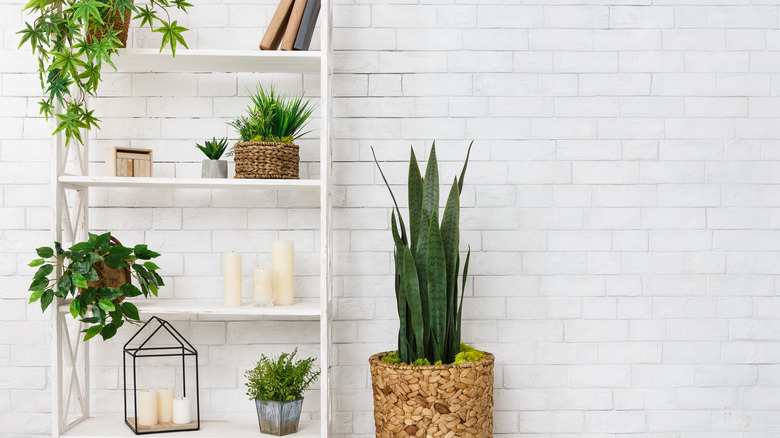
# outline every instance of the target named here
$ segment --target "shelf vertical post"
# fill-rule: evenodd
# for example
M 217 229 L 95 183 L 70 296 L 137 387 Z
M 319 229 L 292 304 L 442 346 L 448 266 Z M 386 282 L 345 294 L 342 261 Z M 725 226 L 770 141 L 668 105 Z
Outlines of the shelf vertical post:
M 320 293 L 321 307 L 320 330 L 321 364 L 321 405 L 320 409 L 321 423 L 321 436 L 330 437 L 331 405 L 331 380 L 330 369 L 331 347 L 330 319 L 332 259 L 331 186 L 332 152 L 331 125 L 332 125 L 331 88 L 332 63 L 331 59 L 332 49 L 331 39 L 332 35 L 332 6 L 330 0 L 322 0 L 320 16 L 321 40 L 321 66 L 320 70 L 321 92 L 321 136 L 320 161 L 321 197 L 320 210 L 321 228 L 320 232 L 321 242 L 320 252 L 321 260 L 321 282 Z
M 52 422 L 51 433 L 54 438 L 59 438 L 63 426 L 63 417 L 61 404 L 62 398 L 62 367 L 63 363 L 62 354 L 62 328 L 60 324 L 61 318 L 59 306 L 63 300 L 54 296 L 54 301 L 50 307 L 51 311 L 52 378 L 51 382 L 52 388 Z M 52 154 L 53 164 L 51 168 L 52 205 L 51 236 L 53 241 L 62 241 L 62 208 L 64 200 L 64 192 L 59 183 L 59 176 L 62 172 L 64 164 L 64 157 L 62 131 L 52 137 Z M 55 105 L 55 113 L 61 113 L 61 105 L 58 101 Z M 57 265 L 55 274 L 58 278 L 62 273 L 61 267 Z M 52 120 L 52 125 L 57 122 Z

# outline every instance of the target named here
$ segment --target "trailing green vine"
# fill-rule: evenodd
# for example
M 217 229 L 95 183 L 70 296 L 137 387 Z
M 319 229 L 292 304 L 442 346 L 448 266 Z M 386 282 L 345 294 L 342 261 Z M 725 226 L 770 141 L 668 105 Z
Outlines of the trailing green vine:
M 175 8 L 185 12 L 192 5 L 185 0 L 152 0 L 149 5 L 137 6 L 130 0 L 30 0 L 22 10 L 34 16 L 17 34 L 21 34 L 20 48 L 27 43 L 38 58 L 38 73 L 44 96 L 40 103 L 40 113 L 48 119 L 55 116 L 58 124 L 52 134 L 64 133 L 67 146 L 74 140 L 83 145 L 81 129 L 99 128 L 99 119 L 87 108 L 85 100 L 87 96 L 96 96 L 104 62 L 116 70 L 112 57 L 124 45 L 119 38 L 121 29 L 130 17 L 141 20 L 140 26 L 162 34 L 161 52 L 168 45 L 174 57 L 177 44 L 188 47 L 182 33 L 189 30 L 170 18 L 169 9 Z M 63 112 L 56 112 L 56 103 L 61 105 Z

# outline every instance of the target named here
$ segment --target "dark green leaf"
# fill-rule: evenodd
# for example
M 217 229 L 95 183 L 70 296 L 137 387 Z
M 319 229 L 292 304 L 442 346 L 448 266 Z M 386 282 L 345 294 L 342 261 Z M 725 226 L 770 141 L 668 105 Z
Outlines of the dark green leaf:
M 34 291 L 44 289 L 48 286 L 49 282 L 48 278 L 43 277 L 39 277 L 34 279 L 30 286 L 28 290 L 30 291 Z
M 98 290 L 98 298 L 102 300 L 111 301 L 117 298 L 122 295 L 121 291 L 115 288 L 109 287 L 103 287 Z
M 113 256 L 117 256 L 121 258 L 127 258 L 133 253 L 133 249 L 122 246 L 117 245 L 115 246 L 111 246 L 108 250 L 109 254 Z
M 109 325 L 104 326 L 100 334 L 104 341 L 105 340 L 112 338 L 116 333 L 118 328 L 117 325 L 111 324 L 107 324 Z
M 425 357 L 423 314 L 419 291 L 419 284 L 414 259 L 409 248 L 404 248 L 403 281 L 403 289 L 404 293 L 411 317 L 411 325 L 414 333 L 415 359 Z
M 45 291 L 41 298 L 41 305 L 42 311 L 45 311 L 49 306 L 52 302 L 54 298 L 54 294 L 52 290 L 50 289 Z
M 129 302 L 125 302 L 123 303 L 122 304 L 122 309 L 125 315 L 130 319 L 135 320 L 139 320 L 139 314 L 137 309 L 135 305 Z
M 463 182 L 465 178 L 465 175 L 469 159 L 471 148 L 474 142 L 473 139 L 470 144 L 467 152 L 467 156 L 465 160 L 463 168 L 459 180 L 458 178 L 459 193 L 461 193 L 462 192 Z
M 83 260 L 78 262 L 73 263 L 70 267 L 73 272 L 77 274 L 87 274 L 92 267 L 92 263 L 88 260 Z
M 49 264 L 43 264 L 37 271 L 34 275 L 34 278 L 44 278 L 51 274 L 52 273 L 54 268 L 53 265 Z
M 121 269 L 127 267 L 127 263 L 118 255 L 111 254 L 107 256 L 103 260 L 106 266 L 112 269 Z
M 53 249 L 50 247 L 41 247 L 36 249 L 36 252 L 39 257 L 44 258 L 48 258 L 53 257 L 54 253 Z
M 435 211 L 429 224 L 428 235 L 428 245 L 426 259 L 427 283 L 431 337 L 434 340 L 438 339 L 438 348 L 434 348 L 433 355 L 434 362 L 444 359 L 443 343 L 446 337 L 446 313 L 447 307 L 446 286 L 447 282 L 446 275 L 446 265 L 444 249 Z
M 425 176 L 423 190 L 423 199 L 422 204 L 426 219 L 430 220 L 434 212 L 438 212 L 439 204 L 439 189 L 438 166 L 435 147 L 435 142 L 433 143 L 428 161 Z
M 71 292 L 72 288 L 73 288 L 72 277 L 69 275 L 62 275 L 58 281 L 58 288 L 59 290 L 67 293 Z
M 422 215 L 423 181 L 413 148 L 411 148 L 411 154 L 408 178 L 408 191 L 409 213 L 410 235 L 410 244 L 413 257 L 416 257 L 416 248 L 419 237 L 420 227 L 420 222 Z
M 127 297 L 133 297 L 141 295 L 142 293 L 137 287 L 129 283 L 128 283 L 121 285 L 119 289 L 121 293 Z

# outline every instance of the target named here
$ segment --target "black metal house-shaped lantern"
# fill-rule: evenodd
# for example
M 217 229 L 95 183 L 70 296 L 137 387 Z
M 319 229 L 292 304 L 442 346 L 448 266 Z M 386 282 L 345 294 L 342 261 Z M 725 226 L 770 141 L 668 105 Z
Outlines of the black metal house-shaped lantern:
M 198 352 L 170 323 L 153 315 L 124 345 L 123 360 L 124 416 L 126 425 L 137 435 L 168 432 L 200 430 L 199 388 L 198 367 Z M 157 392 L 150 387 L 151 391 L 139 387 L 139 375 L 144 369 L 144 362 L 162 361 L 166 368 L 173 368 L 173 382 L 167 390 L 169 397 L 158 396 Z M 194 388 L 194 399 L 187 395 L 187 387 Z M 138 338 L 148 327 L 150 332 L 145 338 Z M 166 412 L 165 417 L 158 420 L 157 412 Z M 171 375 L 157 371 L 150 374 L 159 378 L 160 374 Z M 194 372 L 187 373 L 187 367 L 194 365 Z M 161 409 L 159 403 L 168 403 L 172 404 Z M 155 337 L 168 339 L 159 344 Z M 176 396 L 170 395 L 171 389 Z M 191 384 L 194 373 L 194 385 Z

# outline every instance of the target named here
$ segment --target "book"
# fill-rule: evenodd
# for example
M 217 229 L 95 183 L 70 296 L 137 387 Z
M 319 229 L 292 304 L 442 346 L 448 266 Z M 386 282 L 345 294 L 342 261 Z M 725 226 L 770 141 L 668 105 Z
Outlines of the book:
M 307 0 L 294 0 L 294 2 L 286 30 L 284 32 L 284 36 L 282 40 L 281 47 L 282 50 L 292 50 L 305 9 Z
M 293 4 L 293 0 L 281 0 L 261 41 L 260 45 L 260 49 L 265 50 L 275 50 L 279 48 L 283 36 L 288 25 Z
M 293 50 L 309 50 L 313 33 L 317 22 L 321 5 L 321 0 L 307 0 L 307 2 L 299 29 L 293 46 Z

